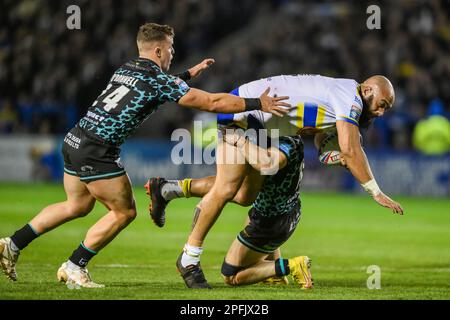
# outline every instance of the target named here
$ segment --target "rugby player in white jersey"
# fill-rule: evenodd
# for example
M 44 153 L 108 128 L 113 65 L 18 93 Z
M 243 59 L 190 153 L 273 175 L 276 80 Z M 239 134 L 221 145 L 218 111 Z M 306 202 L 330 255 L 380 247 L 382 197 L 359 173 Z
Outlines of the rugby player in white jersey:
M 395 213 L 403 214 L 402 207 L 382 192 L 378 186 L 370 168 L 368 160 L 361 146 L 359 127 L 366 127 L 376 118 L 381 116 L 394 105 L 395 97 L 394 88 L 386 77 L 377 75 L 369 78 L 360 84 L 354 80 L 333 78 L 316 75 L 282 75 L 249 82 L 231 92 L 242 97 L 254 97 L 263 89 L 269 87 L 273 96 L 289 96 L 288 103 L 294 107 L 284 118 L 277 118 L 258 110 L 231 115 L 218 115 L 218 126 L 249 128 L 265 128 L 270 136 L 272 129 L 278 129 L 278 136 L 320 134 L 333 130 L 337 131 L 341 155 L 345 162 L 346 166 L 362 186 L 378 204 L 390 209 Z M 254 201 L 264 180 L 263 176 L 242 159 L 234 146 L 225 143 L 219 139 L 217 147 L 217 172 L 215 177 L 209 177 L 195 181 L 195 185 L 191 184 L 191 179 L 186 179 L 182 183 L 160 179 L 150 179 L 148 185 L 152 200 L 151 215 L 157 225 L 162 226 L 166 220 L 164 210 L 172 194 L 190 195 L 195 188 L 194 194 L 203 197 L 196 209 L 192 230 L 177 266 L 187 285 L 191 287 L 208 287 L 204 277 L 196 277 L 198 283 L 193 285 L 196 280 L 189 279 L 191 274 L 201 274 L 200 259 L 204 239 L 226 203 L 232 201 L 247 206 Z M 227 154 L 237 155 L 237 160 L 231 163 L 224 161 Z M 171 195 L 164 198 L 164 193 Z

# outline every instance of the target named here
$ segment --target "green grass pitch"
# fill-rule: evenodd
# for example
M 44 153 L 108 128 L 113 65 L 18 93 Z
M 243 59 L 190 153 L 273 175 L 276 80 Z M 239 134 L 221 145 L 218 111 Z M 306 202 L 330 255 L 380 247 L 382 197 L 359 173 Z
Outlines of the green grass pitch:
M 0 299 L 242 299 L 450 299 L 450 199 L 412 198 L 398 197 L 405 210 L 405 216 L 398 216 L 379 206 L 367 196 L 323 193 L 306 193 L 302 195 L 303 208 L 301 221 L 295 233 L 282 248 L 283 257 L 307 255 L 313 259 L 312 270 L 316 288 L 307 291 L 301 290 L 292 283 L 288 286 L 275 286 L 255 285 L 239 287 L 229 287 L 222 282 L 220 271 L 223 258 L 229 246 L 243 225 L 247 209 L 234 205 L 228 205 L 207 238 L 202 263 L 206 276 L 214 290 L 187 290 L 175 268 L 175 261 L 188 236 L 194 209 L 198 199 L 176 200 L 169 205 L 166 226 L 161 229 L 152 224 L 147 212 L 147 199 L 142 187 L 136 185 L 135 192 L 138 209 L 138 218 L 95 258 L 91 261 L 89 268 L 94 280 L 107 286 L 103 289 L 70 290 L 56 281 L 56 271 L 83 239 L 87 229 L 106 211 L 99 203 L 89 216 L 68 223 L 36 240 L 21 253 L 18 266 L 19 282 L 9 282 L 2 274 L 0 280 Z M 0 236 L 8 236 L 26 223 L 44 206 L 64 199 L 62 185 L 33 184 L 0 184 Z M 366 268 L 371 265 L 378 265 L 381 271 L 381 289 L 369 290 L 366 285 L 369 275 Z

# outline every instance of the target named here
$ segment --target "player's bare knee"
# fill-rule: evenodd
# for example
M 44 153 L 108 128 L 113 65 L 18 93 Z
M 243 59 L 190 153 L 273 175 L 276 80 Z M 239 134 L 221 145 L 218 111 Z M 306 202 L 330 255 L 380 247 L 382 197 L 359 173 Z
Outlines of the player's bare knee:
M 253 204 L 257 197 L 259 192 L 260 191 L 256 189 L 252 186 L 249 186 L 245 184 L 243 184 L 234 198 L 233 201 L 234 202 L 240 205 L 245 206 L 249 206 Z
M 132 206 L 130 210 L 130 216 L 131 220 L 134 220 L 137 216 L 137 212 L 135 199 L 133 198 Z
M 129 209 L 128 216 L 129 220 L 132 221 L 137 217 L 137 212 L 135 208 L 134 208 L 130 210 Z
M 79 201 L 70 201 L 67 203 L 69 214 L 73 217 L 83 217 L 89 214 L 92 210 L 94 206 L 95 202 L 96 201 L 90 200 L 83 201 L 77 200 Z
M 219 197 L 225 200 L 229 201 L 233 199 L 238 191 L 238 187 L 234 185 L 230 184 L 232 185 L 224 185 L 219 188 L 216 189 L 215 192 L 218 196 Z
M 237 193 L 233 199 L 233 202 L 242 206 L 250 206 L 254 202 L 256 198 L 251 195 L 244 193 L 239 192 L 238 195 Z
M 113 203 L 111 206 L 116 214 L 117 218 L 120 219 L 122 224 L 127 224 L 134 220 L 136 218 L 137 214 L 136 207 L 134 199 L 131 201 L 126 201 Z
M 119 211 L 121 217 L 124 221 L 125 223 L 129 223 L 135 219 L 137 215 L 136 209 L 135 208 L 131 208 L 129 209 L 124 209 Z

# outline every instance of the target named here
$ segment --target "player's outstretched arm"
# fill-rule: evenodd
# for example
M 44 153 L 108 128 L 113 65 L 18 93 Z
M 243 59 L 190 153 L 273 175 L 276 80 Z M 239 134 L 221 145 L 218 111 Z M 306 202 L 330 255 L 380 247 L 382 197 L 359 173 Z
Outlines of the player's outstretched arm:
M 246 111 L 257 110 L 274 114 L 274 115 L 281 116 L 289 112 L 290 105 L 283 101 L 289 98 L 285 96 L 279 97 L 272 97 L 268 96 L 269 88 L 258 98 L 242 98 L 234 95 L 223 93 L 209 93 L 205 91 L 194 88 L 191 88 L 184 96 L 179 99 L 178 104 L 183 106 L 216 113 L 237 113 Z
M 367 158 L 361 146 L 359 128 L 356 126 L 345 121 L 337 120 L 336 124 L 338 135 L 339 144 L 342 156 L 345 160 L 346 167 L 350 170 L 354 177 L 360 182 L 362 186 L 373 198 L 376 202 L 385 207 L 392 209 L 394 213 L 403 214 L 403 210 L 400 204 L 392 200 L 381 191 L 376 182 L 373 175 Z
M 246 137 L 243 130 L 228 130 L 221 129 L 222 137 L 225 142 L 236 147 L 240 153 L 244 156 L 247 162 L 255 169 L 263 175 L 273 175 L 283 168 L 287 165 L 287 156 L 277 148 L 273 147 L 267 148 L 269 149 L 262 148 L 251 142 Z

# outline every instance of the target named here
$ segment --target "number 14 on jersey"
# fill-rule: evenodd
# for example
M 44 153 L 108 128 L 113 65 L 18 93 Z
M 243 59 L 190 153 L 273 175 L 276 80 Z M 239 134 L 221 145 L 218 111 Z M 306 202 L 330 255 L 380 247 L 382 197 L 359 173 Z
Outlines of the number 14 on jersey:
M 112 85 L 113 84 L 108 84 L 108 85 L 98 98 L 93 104 L 95 107 L 101 98 L 101 102 L 104 103 L 104 107 L 103 105 L 104 110 L 108 112 L 117 107 L 120 101 L 130 90 L 130 89 L 123 85 L 122 85 L 114 90 L 108 94 L 102 99 L 103 96 L 111 89 Z

